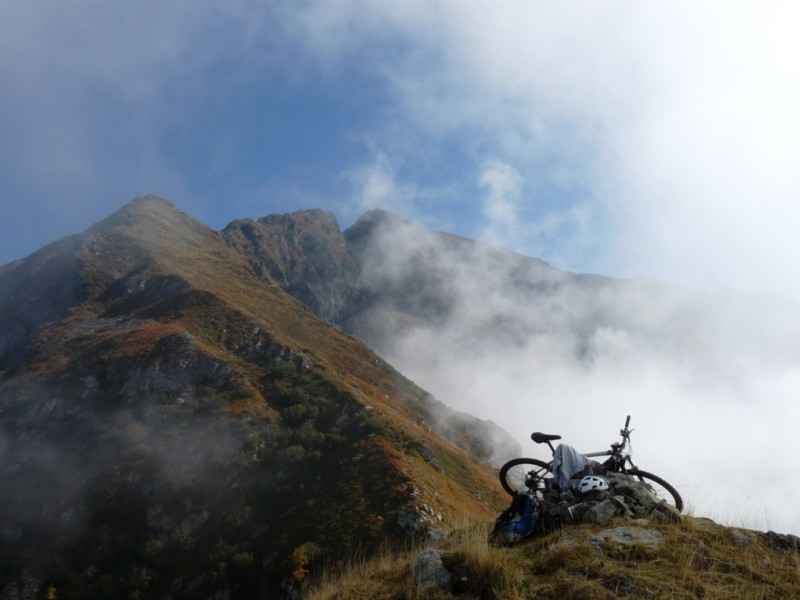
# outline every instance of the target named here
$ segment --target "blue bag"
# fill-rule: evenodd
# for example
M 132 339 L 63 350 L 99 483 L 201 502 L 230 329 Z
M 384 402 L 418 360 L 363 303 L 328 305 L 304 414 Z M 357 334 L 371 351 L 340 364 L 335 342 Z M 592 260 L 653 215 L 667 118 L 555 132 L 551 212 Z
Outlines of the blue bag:
M 516 494 L 513 499 L 510 507 L 500 514 L 496 520 L 492 531 L 489 537 L 492 542 L 504 545 L 515 543 L 532 534 L 534 530 L 537 499 L 531 497 L 527 494 Z

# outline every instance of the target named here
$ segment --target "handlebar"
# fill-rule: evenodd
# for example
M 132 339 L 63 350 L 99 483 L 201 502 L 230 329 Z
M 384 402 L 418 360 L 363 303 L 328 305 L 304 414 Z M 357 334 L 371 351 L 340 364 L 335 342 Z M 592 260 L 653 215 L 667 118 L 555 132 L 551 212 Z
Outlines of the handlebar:
M 625 429 L 628 429 L 631 417 L 629 414 L 626 419 L 625 425 Z

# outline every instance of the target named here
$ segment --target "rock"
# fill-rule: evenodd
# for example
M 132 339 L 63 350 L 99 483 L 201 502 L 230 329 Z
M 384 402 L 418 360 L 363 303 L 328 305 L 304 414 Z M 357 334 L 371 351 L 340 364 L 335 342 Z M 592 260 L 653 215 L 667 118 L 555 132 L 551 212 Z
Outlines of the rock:
M 410 505 L 401 510 L 398 514 L 396 523 L 399 527 L 408 533 L 418 535 L 428 534 L 432 526 L 443 521 L 443 516 L 428 504 L 420 506 Z
M 417 507 L 412 505 L 407 507 L 399 512 L 397 518 L 397 525 L 403 530 L 409 533 L 416 534 L 420 534 L 427 531 L 429 522 L 426 515 Z
M 649 529 L 641 527 L 627 526 L 624 526 L 602 531 L 592 536 L 589 540 L 589 544 L 599 547 L 601 544 L 608 543 L 625 546 L 628 546 L 636 544 L 656 548 L 660 545 L 662 538 L 661 533 L 653 529 Z
M 768 546 L 781 550 L 789 550 L 800 551 L 800 538 L 791 534 L 779 534 L 773 531 L 768 531 L 768 532 L 760 534 L 761 538 Z
M 665 501 L 662 500 L 660 504 L 655 508 L 651 514 L 651 518 L 655 520 L 678 522 L 680 522 L 682 518 L 681 513 L 676 508 Z
M 610 498 L 589 507 L 583 515 L 583 521 L 596 524 L 606 524 L 615 516 L 617 509 L 613 501 Z
M 589 504 L 580 502 L 582 503 L 573 504 L 564 508 L 562 512 L 562 519 L 568 521 L 572 521 L 577 523 L 582 522 L 585 514 L 589 508 Z
M 422 594 L 432 588 L 448 586 L 451 580 L 451 574 L 444 566 L 442 559 L 442 553 L 434 549 L 427 549 L 417 556 L 412 562 L 411 566 L 418 594 Z
M 746 533 L 739 530 L 733 529 L 731 532 L 733 537 L 734 543 L 738 548 L 744 548 L 752 545 L 753 541 L 752 537 Z
M 441 546 L 444 542 L 446 538 L 446 532 L 442 529 L 437 528 L 429 529 L 426 535 L 426 544 L 431 547 L 436 547 Z
M 589 522 L 598 523 L 597 518 L 602 523 L 608 522 L 611 509 L 607 502 L 613 506 L 615 514 L 629 518 L 645 517 L 679 522 L 681 518 L 680 511 L 657 496 L 646 482 L 640 481 L 625 474 L 612 472 L 599 475 L 605 478 L 609 485 L 609 490 L 605 492 L 595 491 L 588 495 L 581 495 L 568 491 L 562 492 L 554 491 L 555 496 L 544 498 L 552 503 L 561 504 L 562 519 L 577 522 Z M 595 508 L 587 515 L 589 509 L 602 503 L 599 509 Z M 577 475 L 572 481 L 577 481 Z
M 662 501 L 644 484 L 635 481 L 632 486 L 635 498 L 646 512 L 652 512 Z
M 609 496 L 609 500 L 614 504 L 616 508 L 618 513 L 623 515 L 626 517 L 633 517 L 633 513 L 628 506 L 625 501 L 625 497 L 620 495 Z

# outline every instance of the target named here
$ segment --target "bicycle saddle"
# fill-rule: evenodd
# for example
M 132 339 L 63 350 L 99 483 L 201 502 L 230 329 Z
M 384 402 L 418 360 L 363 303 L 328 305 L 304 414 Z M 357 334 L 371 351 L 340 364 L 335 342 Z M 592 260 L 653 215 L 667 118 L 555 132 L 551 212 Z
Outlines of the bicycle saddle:
M 560 439 L 561 439 L 561 435 L 546 434 L 539 432 L 535 432 L 531 434 L 531 438 L 534 442 L 538 444 Z

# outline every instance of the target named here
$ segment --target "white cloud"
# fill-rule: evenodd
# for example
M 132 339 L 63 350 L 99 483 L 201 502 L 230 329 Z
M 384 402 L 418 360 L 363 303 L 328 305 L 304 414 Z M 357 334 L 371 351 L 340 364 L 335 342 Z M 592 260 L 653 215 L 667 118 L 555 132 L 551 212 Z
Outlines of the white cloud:
M 659 353 L 660 341 L 637 332 L 601 328 L 591 336 L 593 361 L 590 366 L 576 362 L 567 332 L 533 335 L 519 347 L 490 347 L 494 327 L 480 331 L 458 319 L 445 327 L 411 333 L 400 339 L 389 356 L 394 365 L 440 399 L 474 415 L 496 422 L 524 446 L 523 455 L 546 459 L 549 453 L 528 440 L 533 430 L 562 434 L 563 441 L 584 452 L 603 451 L 613 441 L 627 414 L 633 415 L 634 461 L 643 469 L 660 475 L 678 487 L 696 515 L 710 517 L 726 523 L 789 532 L 800 531 L 794 507 L 781 499 L 794 497 L 800 490 L 783 476 L 783 460 L 792 461 L 799 451 L 794 430 L 799 416 L 794 399 L 800 383 L 800 367 L 769 368 L 766 360 L 736 361 L 736 355 L 721 353 L 717 358 L 731 361 L 730 370 L 737 369 L 733 381 L 724 379 L 728 371 L 698 373 L 693 364 L 682 364 L 681 357 Z M 464 296 L 485 307 L 488 301 L 465 289 Z M 559 316 L 556 311 L 543 313 L 546 319 Z M 689 324 L 703 331 L 703 322 Z M 566 306 L 577 299 L 562 298 Z
M 386 306 L 387 314 L 376 313 L 373 325 L 384 332 L 382 352 L 395 367 L 447 404 L 500 425 L 522 444 L 524 456 L 547 458 L 547 450 L 530 442 L 530 433 L 537 430 L 561 434 L 564 441 L 585 452 L 601 451 L 614 441 L 626 415 L 633 415 L 635 464 L 675 484 L 695 514 L 735 525 L 797 533 L 800 527 L 793 505 L 780 501 L 800 494 L 796 481 L 784 477 L 785 463 L 800 455 L 794 431 L 800 413 L 794 400 L 800 387 L 800 305 L 791 302 L 738 294 L 705 295 L 653 281 L 614 281 L 603 278 L 573 278 L 530 259 L 484 245 L 456 243 L 449 236 L 438 237 L 407 223 L 383 233 L 380 243 L 370 248 L 363 276 L 378 289 L 402 291 L 400 307 Z M 496 168 L 495 190 L 507 190 L 509 170 Z M 410 319 L 393 316 L 395 310 L 412 312 Z
M 564 7 L 545 2 L 518 1 L 489 6 L 479 2 L 447 1 L 439 3 L 337 3 L 336 10 L 316 8 L 336 17 L 336 28 L 315 27 L 318 43 L 342 57 L 401 39 L 404 51 L 392 54 L 380 68 L 396 93 L 401 123 L 421 136 L 452 136 L 470 132 L 476 166 L 490 158 L 509 163 L 527 183 L 569 172 L 586 183 L 585 201 L 593 203 L 593 215 L 608 215 L 612 221 L 603 224 L 613 235 L 587 239 L 581 267 L 606 272 L 661 276 L 712 289 L 724 285 L 768 290 L 800 297 L 800 287 L 791 276 L 799 243 L 791 228 L 800 216 L 800 176 L 795 166 L 800 158 L 800 41 L 794 33 L 799 10 L 794 3 L 716 2 L 583 2 Z
M 351 205 L 347 207 L 347 211 L 355 211 L 359 213 L 372 209 L 378 208 L 411 218 L 417 214 L 417 203 L 424 193 L 408 183 L 400 181 L 398 175 L 398 166 L 392 163 L 385 153 L 379 151 L 374 156 L 372 162 L 361 165 L 345 173 L 344 178 L 348 180 L 353 190 Z
M 482 168 L 479 180 L 481 188 L 485 189 L 485 196 L 483 202 L 483 212 L 486 222 L 482 238 L 491 243 L 502 245 L 503 241 L 518 237 L 517 225 L 519 221 L 518 209 L 522 185 L 522 176 L 509 164 L 497 161 L 491 161 Z

